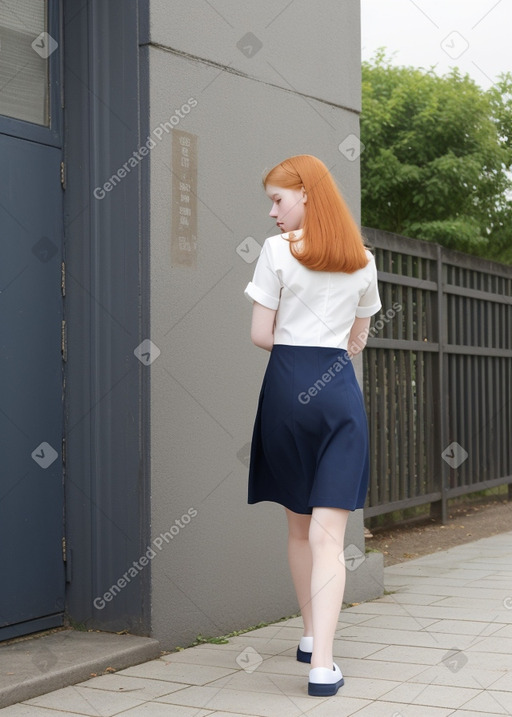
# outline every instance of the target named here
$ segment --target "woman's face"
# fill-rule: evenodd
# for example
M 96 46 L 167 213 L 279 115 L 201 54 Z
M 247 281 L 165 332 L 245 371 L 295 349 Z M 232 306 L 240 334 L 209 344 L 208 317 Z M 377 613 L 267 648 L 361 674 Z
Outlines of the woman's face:
M 285 233 L 297 230 L 303 227 L 305 215 L 306 194 L 304 188 L 298 190 L 282 188 L 277 186 L 268 184 L 265 189 L 267 195 L 273 203 L 269 216 L 276 219 L 276 223 L 281 233 Z

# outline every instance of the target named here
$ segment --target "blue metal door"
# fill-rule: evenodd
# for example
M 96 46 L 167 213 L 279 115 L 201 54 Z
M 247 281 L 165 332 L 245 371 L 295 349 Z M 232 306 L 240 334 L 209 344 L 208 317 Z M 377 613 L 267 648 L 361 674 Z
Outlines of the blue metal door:
M 63 555 L 64 518 L 62 445 L 63 431 L 63 309 L 62 264 L 63 229 L 61 167 L 62 154 L 58 84 L 58 5 L 34 0 L 7 0 L 0 5 L 0 38 L 3 60 L 0 70 L 0 314 L 1 318 L 0 391 L 0 550 L 2 569 L 0 596 L 0 640 L 59 625 L 63 622 L 65 579 Z

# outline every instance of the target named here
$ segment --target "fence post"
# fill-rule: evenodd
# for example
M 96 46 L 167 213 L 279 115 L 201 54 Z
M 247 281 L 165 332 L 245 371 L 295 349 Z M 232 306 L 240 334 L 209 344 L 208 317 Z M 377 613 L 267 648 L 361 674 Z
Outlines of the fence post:
M 438 377 L 437 396 L 439 427 L 438 433 L 439 439 L 439 444 L 436 448 L 434 459 L 440 467 L 440 482 L 441 500 L 430 504 L 430 516 L 439 519 L 443 525 L 448 521 L 447 477 L 447 465 L 441 455 L 447 444 L 447 409 L 446 404 L 448 393 L 447 379 L 445 373 L 445 357 L 444 348 L 447 343 L 447 319 L 444 309 L 445 305 L 443 283 L 443 259 L 442 246 L 437 244 L 436 260 L 437 278 L 437 313 L 438 353 Z

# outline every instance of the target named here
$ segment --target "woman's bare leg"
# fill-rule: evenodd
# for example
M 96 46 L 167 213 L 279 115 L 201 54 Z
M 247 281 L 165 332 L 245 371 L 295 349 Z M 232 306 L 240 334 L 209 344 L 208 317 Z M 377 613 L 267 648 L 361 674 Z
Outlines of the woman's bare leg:
M 297 514 L 285 508 L 288 521 L 288 558 L 293 581 L 304 625 L 304 636 L 313 636 L 313 630 L 311 596 L 311 581 L 312 559 L 309 537 L 311 515 Z
M 311 599 L 314 642 L 311 664 L 311 668 L 324 667 L 332 669 L 333 661 L 333 642 L 341 608 L 345 586 L 345 565 L 343 556 L 345 531 L 350 511 L 336 508 L 315 507 L 311 518 L 309 537 L 313 560 L 311 586 Z

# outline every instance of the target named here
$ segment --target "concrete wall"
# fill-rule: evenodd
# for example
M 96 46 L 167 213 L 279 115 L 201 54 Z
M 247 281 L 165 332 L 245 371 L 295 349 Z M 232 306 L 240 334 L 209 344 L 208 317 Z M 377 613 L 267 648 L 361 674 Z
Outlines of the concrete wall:
M 167 648 L 190 644 L 197 634 L 216 635 L 295 613 L 298 608 L 287 564 L 285 510 L 273 503 L 247 506 L 247 455 L 262 377 L 270 354 L 252 345 L 249 334 L 252 308 L 242 292 L 253 273 L 257 255 L 246 261 L 235 250 L 251 236 L 260 244 L 276 231 L 260 181 L 264 169 L 293 154 L 314 153 L 331 169 L 355 214 L 359 219 L 359 165 L 356 152 L 338 150 L 340 143 L 359 133 L 360 85 L 359 1 L 349 0 L 294 1 L 283 9 L 268 0 L 253 4 L 230 1 L 196 4 L 181 0 L 152 0 L 150 7 L 150 128 L 156 128 L 174 116 L 171 125 L 198 137 L 197 232 L 197 266 L 171 265 L 173 167 L 171 161 L 174 130 L 162 133 L 151 153 L 151 339 L 161 352 L 151 365 L 151 494 L 153 539 L 166 531 L 170 533 L 152 561 L 152 633 Z M 347 539 L 364 547 L 360 514 L 357 537 Z M 177 111 L 188 102 L 189 112 Z

